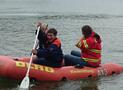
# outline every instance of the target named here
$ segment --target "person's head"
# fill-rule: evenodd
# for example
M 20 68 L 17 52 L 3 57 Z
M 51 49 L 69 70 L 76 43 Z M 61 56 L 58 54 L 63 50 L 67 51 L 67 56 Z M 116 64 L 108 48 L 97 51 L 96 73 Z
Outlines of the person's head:
M 49 24 L 45 25 L 47 24 L 40 22 L 38 22 L 37 27 L 40 27 L 40 30 L 44 32 L 47 31 L 48 25 Z
M 56 38 L 57 34 L 57 30 L 54 28 L 50 28 L 47 32 L 47 39 L 50 41 L 54 40 Z
M 82 32 L 82 33 L 84 36 L 86 38 L 90 36 L 91 36 L 92 32 L 93 32 L 92 28 L 88 25 L 85 25 L 81 28 Z

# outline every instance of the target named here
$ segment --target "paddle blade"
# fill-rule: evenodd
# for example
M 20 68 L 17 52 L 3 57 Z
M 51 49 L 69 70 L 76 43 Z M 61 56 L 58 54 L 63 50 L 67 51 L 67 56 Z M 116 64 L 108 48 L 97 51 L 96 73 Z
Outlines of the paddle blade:
M 30 83 L 29 78 L 30 77 L 26 76 L 25 77 L 22 81 L 20 85 L 21 90 L 22 89 L 26 89 L 29 88 L 29 81 Z

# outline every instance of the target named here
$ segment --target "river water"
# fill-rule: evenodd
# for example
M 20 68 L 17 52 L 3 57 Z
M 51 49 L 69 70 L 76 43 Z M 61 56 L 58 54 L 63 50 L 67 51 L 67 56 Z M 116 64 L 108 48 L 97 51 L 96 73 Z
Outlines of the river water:
M 55 27 L 58 31 L 58 37 L 60 37 L 62 41 L 62 47 L 64 54 L 68 54 L 72 50 L 78 50 L 74 45 L 81 35 L 81 27 L 86 24 L 91 25 L 94 30 L 95 31 L 101 35 L 102 39 L 102 46 L 103 50 L 102 55 L 102 63 L 113 62 L 113 63 L 117 63 L 123 65 L 123 47 L 123 12 L 122 13 L 123 4 L 122 6 L 123 0 L 69 0 L 0 0 L 0 55 L 9 55 L 14 57 L 29 56 L 34 42 L 35 35 L 34 33 L 36 29 L 36 22 L 41 21 L 48 24 L 50 29 L 50 27 Z M 122 90 L 123 88 L 123 73 L 118 75 L 111 76 L 107 77 L 103 77 L 94 79 L 85 79 L 73 81 L 57 82 L 40 82 L 35 85 L 32 85 L 31 90 Z M 19 83 L 15 81 L 6 79 L 0 78 L 0 90 L 18 90 L 18 87 Z

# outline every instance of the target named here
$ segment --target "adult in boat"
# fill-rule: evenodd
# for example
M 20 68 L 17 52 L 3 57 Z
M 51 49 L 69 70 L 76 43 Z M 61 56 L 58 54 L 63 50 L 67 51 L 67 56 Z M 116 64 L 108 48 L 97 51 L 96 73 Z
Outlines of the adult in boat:
M 54 67 L 61 67 L 62 65 L 63 59 L 63 55 L 61 47 L 61 42 L 59 38 L 57 38 L 57 30 L 55 28 L 51 28 L 46 31 L 44 30 L 40 30 L 38 38 L 39 42 L 39 48 L 37 49 L 33 49 L 32 52 L 35 56 L 36 55 L 37 58 L 35 58 L 33 59 L 33 63 L 44 65 Z
M 88 25 L 84 25 L 86 26 L 83 26 L 81 30 L 82 30 L 82 33 L 83 37 L 81 37 L 81 39 L 77 42 L 76 47 L 77 47 L 81 50 L 81 54 L 78 52 L 73 51 L 72 50 L 71 55 L 66 55 L 64 56 L 65 60 L 65 64 L 68 65 L 75 65 L 75 67 L 79 67 L 80 68 L 84 66 L 94 67 L 98 67 L 100 65 L 101 61 L 101 39 L 99 35 L 93 31 L 91 27 Z

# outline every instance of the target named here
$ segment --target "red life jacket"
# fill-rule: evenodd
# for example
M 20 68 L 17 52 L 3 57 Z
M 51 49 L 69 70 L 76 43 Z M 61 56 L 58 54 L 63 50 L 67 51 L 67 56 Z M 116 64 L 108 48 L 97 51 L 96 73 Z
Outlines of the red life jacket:
M 77 47 L 81 49 L 81 54 L 82 60 L 83 58 L 85 62 L 86 61 L 90 66 L 94 66 L 95 67 L 99 66 L 99 65 L 101 62 L 101 40 L 99 41 L 98 42 L 94 36 L 93 37 L 94 33 L 92 33 L 92 35 L 86 39 L 83 38 L 82 37 L 76 45 Z
M 57 47 L 61 47 L 61 40 L 57 38 L 53 41 L 52 45 L 53 44 L 57 45 Z
M 52 44 L 54 44 L 58 47 L 61 47 L 61 40 L 57 38 L 56 38 L 51 42 L 46 42 L 45 47 L 47 47 Z

